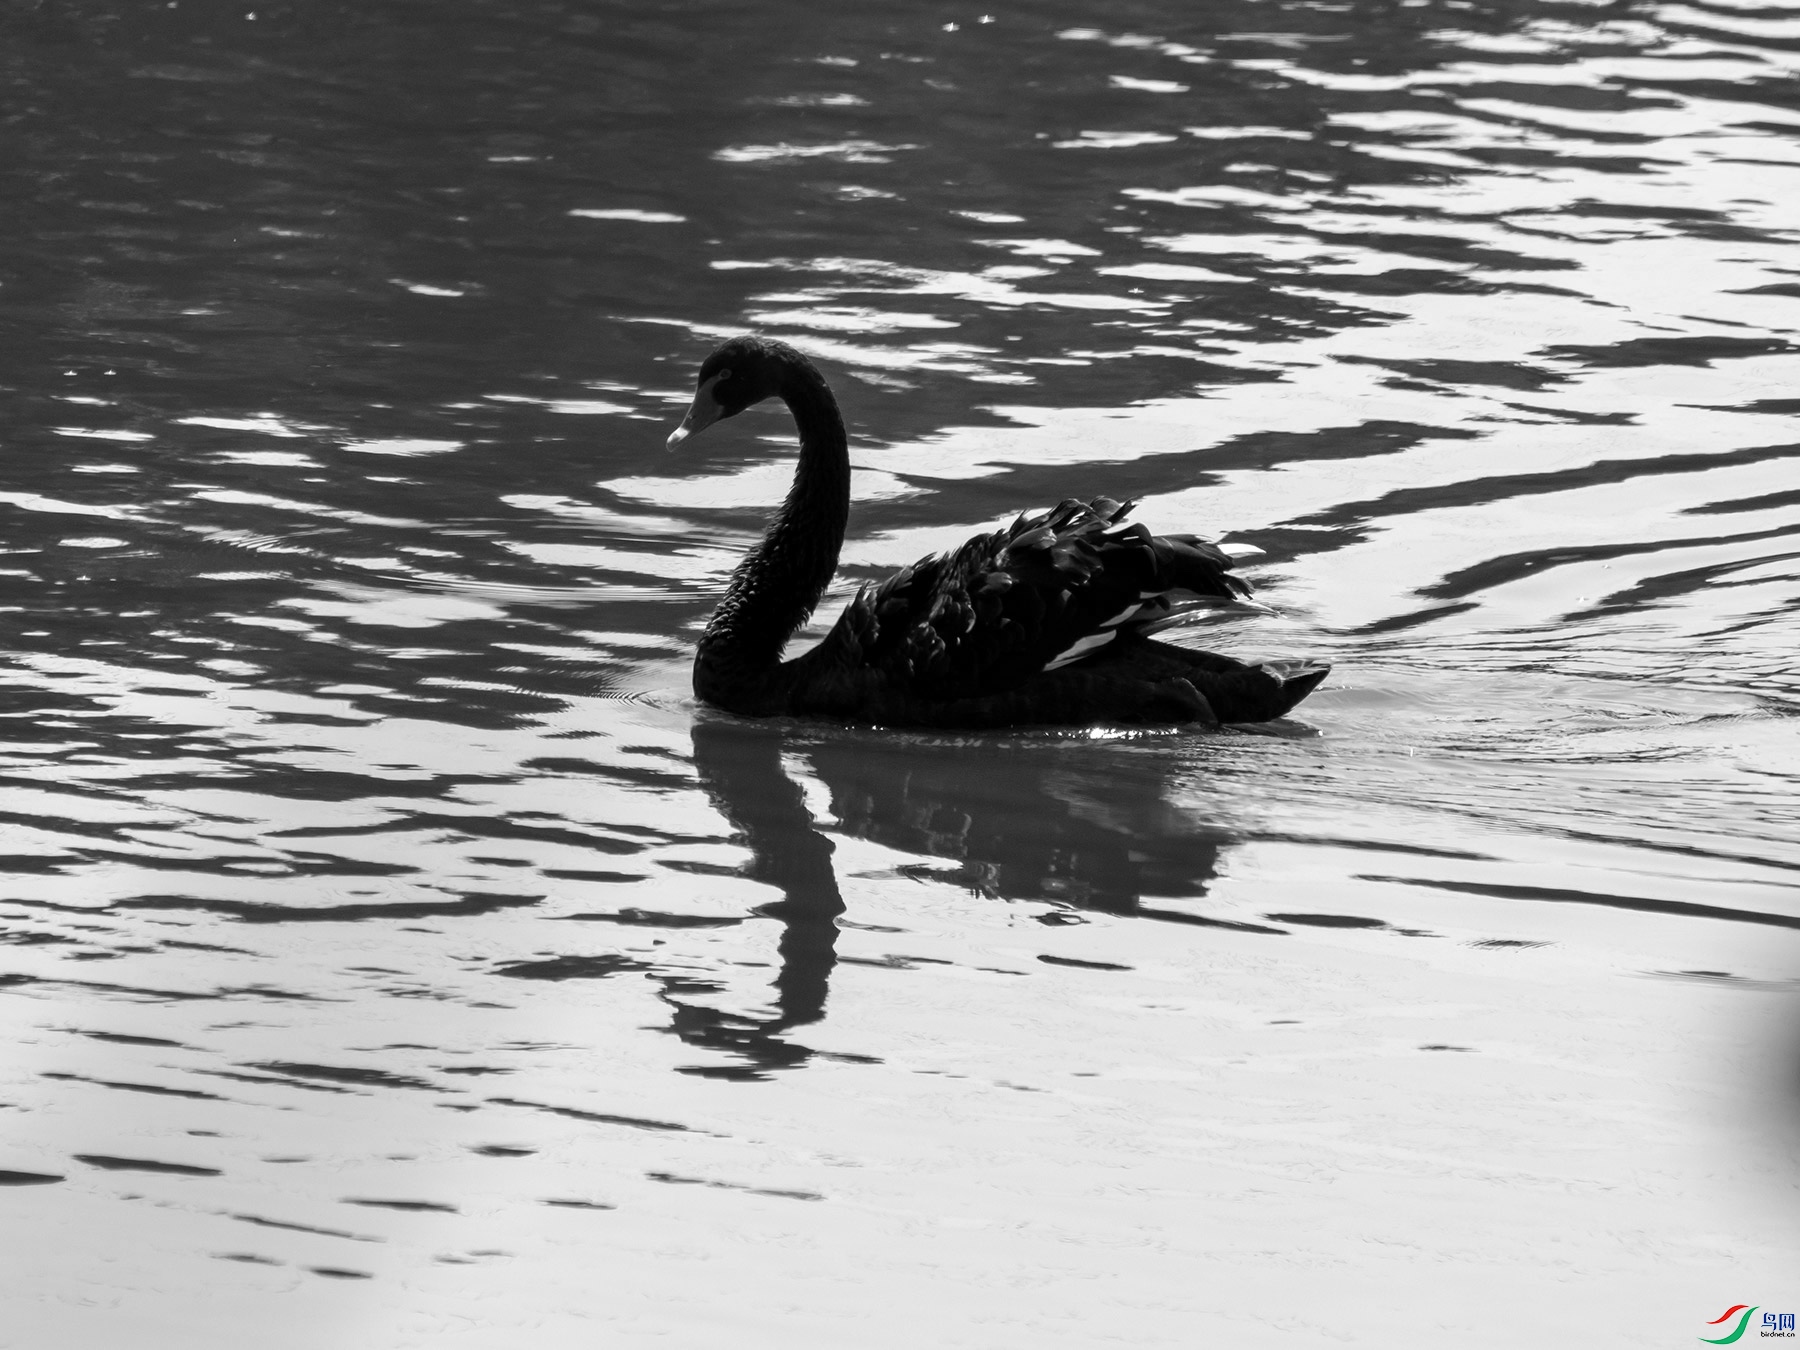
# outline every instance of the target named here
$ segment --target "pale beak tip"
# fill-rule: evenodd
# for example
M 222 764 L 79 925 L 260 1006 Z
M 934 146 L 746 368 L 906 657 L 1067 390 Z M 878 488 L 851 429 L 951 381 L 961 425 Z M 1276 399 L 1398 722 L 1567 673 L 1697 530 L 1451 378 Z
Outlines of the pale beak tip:
M 667 439 L 666 448 L 671 451 L 680 447 L 685 440 L 697 434 L 725 414 L 711 391 L 722 375 L 716 374 L 701 384 L 695 394 L 693 402 L 679 426 Z

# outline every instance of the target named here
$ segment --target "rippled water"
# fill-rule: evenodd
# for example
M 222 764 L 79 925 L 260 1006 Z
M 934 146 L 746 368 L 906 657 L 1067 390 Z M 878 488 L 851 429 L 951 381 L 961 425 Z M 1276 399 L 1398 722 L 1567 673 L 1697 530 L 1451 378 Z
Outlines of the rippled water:
M 1800 526 L 1800 8 L 1791 4 L 1282 3 L 882 6 L 8 2 L 0 11 L 5 232 L 0 235 L 0 609 L 5 697 L 0 1176 L 10 1294 L 0 1345 L 228 1346 L 1686 1344 L 1730 1304 L 1800 1305 L 1796 1197 Z M 858 472 L 845 566 L 818 623 L 864 578 L 1063 495 L 1138 495 L 1142 519 L 1260 545 L 1259 588 L 1280 613 L 1213 624 L 1188 639 L 1241 655 L 1329 657 L 1333 679 L 1273 733 L 936 737 L 734 721 L 692 705 L 685 663 L 714 596 L 792 473 L 786 414 L 746 417 L 672 458 L 661 446 L 713 341 L 752 328 L 814 352 L 843 398 Z

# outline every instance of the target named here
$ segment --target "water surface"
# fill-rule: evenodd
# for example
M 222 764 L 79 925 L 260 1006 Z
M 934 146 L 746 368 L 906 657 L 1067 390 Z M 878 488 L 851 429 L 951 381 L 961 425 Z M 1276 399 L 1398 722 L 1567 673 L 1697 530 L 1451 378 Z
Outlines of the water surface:
M 1800 604 L 1800 8 L 1736 3 L 1232 3 L 979 9 L 547 3 L 67 3 L 0 8 L 7 230 L 0 237 L 0 679 L 4 685 L 0 1193 L 8 1210 L 6 1346 L 918 1345 L 1683 1344 L 1728 1305 L 1796 1305 Z M 842 568 L 815 631 L 860 581 L 1064 495 L 1138 496 L 1143 520 L 1260 546 L 1253 578 L 1276 614 L 1212 622 L 1181 639 L 1243 656 L 1327 658 L 1337 670 L 1290 722 L 1252 732 L 947 737 L 733 720 L 693 706 L 685 668 L 698 627 L 791 474 L 790 425 L 776 407 L 664 452 L 706 350 L 746 329 L 796 342 L 827 370 L 851 424 L 857 500 Z

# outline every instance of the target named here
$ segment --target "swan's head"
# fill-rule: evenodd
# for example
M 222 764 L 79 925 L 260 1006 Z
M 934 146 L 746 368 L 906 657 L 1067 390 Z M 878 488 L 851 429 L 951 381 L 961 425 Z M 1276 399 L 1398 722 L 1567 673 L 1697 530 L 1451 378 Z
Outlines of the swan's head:
M 672 450 L 716 421 L 735 416 L 746 408 L 780 392 L 785 375 L 796 365 L 809 366 L 804 357 L 784 343 L 747 336 L 729 339 L 708 357 L 699 370 L 698 385 L 691 407 L 679 427 L 668 438 L 667 447 Z

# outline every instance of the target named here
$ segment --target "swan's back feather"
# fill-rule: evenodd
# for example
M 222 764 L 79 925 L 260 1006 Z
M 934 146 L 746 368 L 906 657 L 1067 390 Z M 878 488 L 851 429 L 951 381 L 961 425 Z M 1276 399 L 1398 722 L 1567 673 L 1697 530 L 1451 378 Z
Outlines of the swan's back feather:
M 1086 503 L 1071 498 L 1044 513 L 1021 516 L 1004 529 L 973 538 L 952 552 L 926 557 L 880 584 L 865 586 L 847 607 L 822 647 L 835 659 L 906 686 L 915 697 L 936 700 L 972 699 L 1007 693 L 1048 670 L 1061 669 L 1089 658 L 1121 635 L 1140 633 L 1205 600 L 1228 601 L 1249 595 L 1250 585 L 1232 573 L 1232 559 L 1214 545 L 1190 535 L 1161 536 L 1124 519 L 1133 504 L 1098 498 Z

